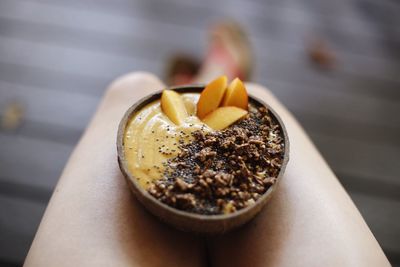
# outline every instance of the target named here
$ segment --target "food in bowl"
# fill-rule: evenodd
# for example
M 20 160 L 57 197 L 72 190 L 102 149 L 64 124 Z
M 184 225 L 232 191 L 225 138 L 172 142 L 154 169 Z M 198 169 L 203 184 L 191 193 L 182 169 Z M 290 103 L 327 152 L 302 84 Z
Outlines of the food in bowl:
M 171 90 L 164 90 L 160 98 L 146 105 L 127 121 L 123 138 L 125 159 L 128 170 L 139 186 L 159 201 L 175 209 L 195 214 L 212 215 L 230 214 L 254 205 L 267 190 L 275 184 L 285 159 L 285 140 L 284 131 L 279 123 L 265 106 L 249 102 L 247 91 L 244 84 L 237 78 L 228 85 L 226 76 L 221 76 L 204 87 L 201 93 L 181 93 Z

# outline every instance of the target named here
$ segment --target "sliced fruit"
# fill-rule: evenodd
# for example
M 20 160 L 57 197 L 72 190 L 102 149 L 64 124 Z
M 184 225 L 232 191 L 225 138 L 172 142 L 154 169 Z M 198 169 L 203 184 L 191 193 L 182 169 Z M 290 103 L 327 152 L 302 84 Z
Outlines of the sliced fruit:
M 248 113 L 246 110 L 237 107 L 229 106 L 227 107 L 222 107 L 218 108 L 212 112 L 203 119 L 203 122 L 206 124 L 211 128 L 215 130 L 220 130 L 224 129 L 243 117 Z
M 248 108 L 248 95 L 245 87 L 243 83 L 239 78 L 235 78 L 229 85 L 226 91 L 222 102 L 222 106 L 234 106 L 247 110 Z
M 199 100 L 197 104 L 197 116 L 201 119 L 211 112 L 218 108 L 222 100 L 227 87 L 227 76 L 221 76 L 216 79 L 208 84 L 202 92 L 200 96 Z
M 182 98 L 179 94 L 174 91 L 170 90 L 164 90 L 161 97 L 161 106 L 162 110 L 168 117 L 172 122 L 178 125 L 180 125 L 184 121 L 187 116 L 188 118 L 188 114 L 186 109 Z

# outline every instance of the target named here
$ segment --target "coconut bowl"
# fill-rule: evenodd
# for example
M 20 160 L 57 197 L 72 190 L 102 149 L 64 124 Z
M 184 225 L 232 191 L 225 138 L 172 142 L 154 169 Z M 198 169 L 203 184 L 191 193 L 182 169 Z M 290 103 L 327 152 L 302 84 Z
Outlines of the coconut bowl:
M 124 150 L 124 137 L 127 125 L 130 119 L 138 112 L 148 104 L 156 100 L 160 100 L 162 91 L 158 91 L 141 99 L 128 109 L 120 122 L 117 137 L 118 162 L 121 170 L 132 192 L 145 208 L 162 221 L 180 230 L 192 232 L 212 234 L 227 232 L 247 223 L 256 216 L 270 199 L 276 190 L 283 176 L 289 157 L 289 141 L 286 129 L 278 114 L 266 103 L 250 94 L 248 103 L 257 107 L 263 106 L 269 110 L 271 117 L 282 128 L 282 136 L 284 140 L 284 159 L 279 174 L 275 183 L 253 204 L 247 207 L 229 214 L 213 215 L 203 215 L 180 210 L 176 209 L 165 204 L 155 198 L 139 185 L 136 178 L 129 172 Z M 173 90 L 179 93 L 201 93 L 205 86 L 185 86 L 183 87 L 172 87 L 167 89 Z

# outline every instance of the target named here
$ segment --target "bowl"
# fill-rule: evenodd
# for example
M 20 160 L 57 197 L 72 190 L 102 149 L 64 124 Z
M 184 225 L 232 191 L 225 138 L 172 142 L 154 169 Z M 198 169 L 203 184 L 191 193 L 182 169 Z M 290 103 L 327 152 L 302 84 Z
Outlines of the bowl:
M 247 207 L 229 214 L 213 215 L 205 215 L 197 214 L 176 209 L 163 203 L 152 196 L 138 184 L 136 178 L 129 172 L 124 150 L 124 137 L 127 124 L 132 117 L 144 107 L 148 104 L 161 98 L 161 90 L 141 99 L 128 109 L 120 122 L 117 137 L 117 142 L 118 162 L 121 170 L 131 190 L 138 200 L 154 215 L 164 222 L 180 230 L 201 233 L 213 234 L 226 232 L 234 229 L 246 223 L 256 216 L 271 198 L 283 176 L 289 157 L 289 142 L 287 132 L 282 121 L 276 112 L 267 104 L 261 100 L 249 94 L 249 103 L 255 106 L 265 106 L 269 111 L 273 120 L 281 126 L 285 146 L 283 162 L 276 182 L 253 204 Z M 175 91 L 179 93 L 201 93 L 205 86 L 185 86 L 183 87 L 172 87 L 167 89 Z

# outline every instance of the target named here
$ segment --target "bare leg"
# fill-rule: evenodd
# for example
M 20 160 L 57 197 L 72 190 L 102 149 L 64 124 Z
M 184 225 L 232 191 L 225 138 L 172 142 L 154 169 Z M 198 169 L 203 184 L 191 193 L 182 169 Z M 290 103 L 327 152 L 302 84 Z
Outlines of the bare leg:
M 110 86 L 97 112 L 71 157 L 54 192 L 26 260 L 25 266 L 164 266 L 199 266 L 203 264 L 202 244 L 196 237 L 176 231 L 160 223 L 143 209 L 133 197 L 124 181 L 117 164 L 116 145 L 116 135 L 118 124 L 127 108 L 139 99 L 155 90 L 163 88 L 163 84 L 152 75 L 144 73 L 135 73 L 120 78 Z
M 318 266 L 390 266 L 389 262 L 355 206 L 331 170 L 298 123 L 282 104 L 263 87 L 249 83 L 247 89 L 254 95 L 264 100 L 274 108 L 282 118 L 287 128 L 290 141 L 290 158 L 286 172 L 276 193 L 269 204 L 254 221 L 235 232 L 217 237 L 210 243 L 212 259 L 216 266 Z

